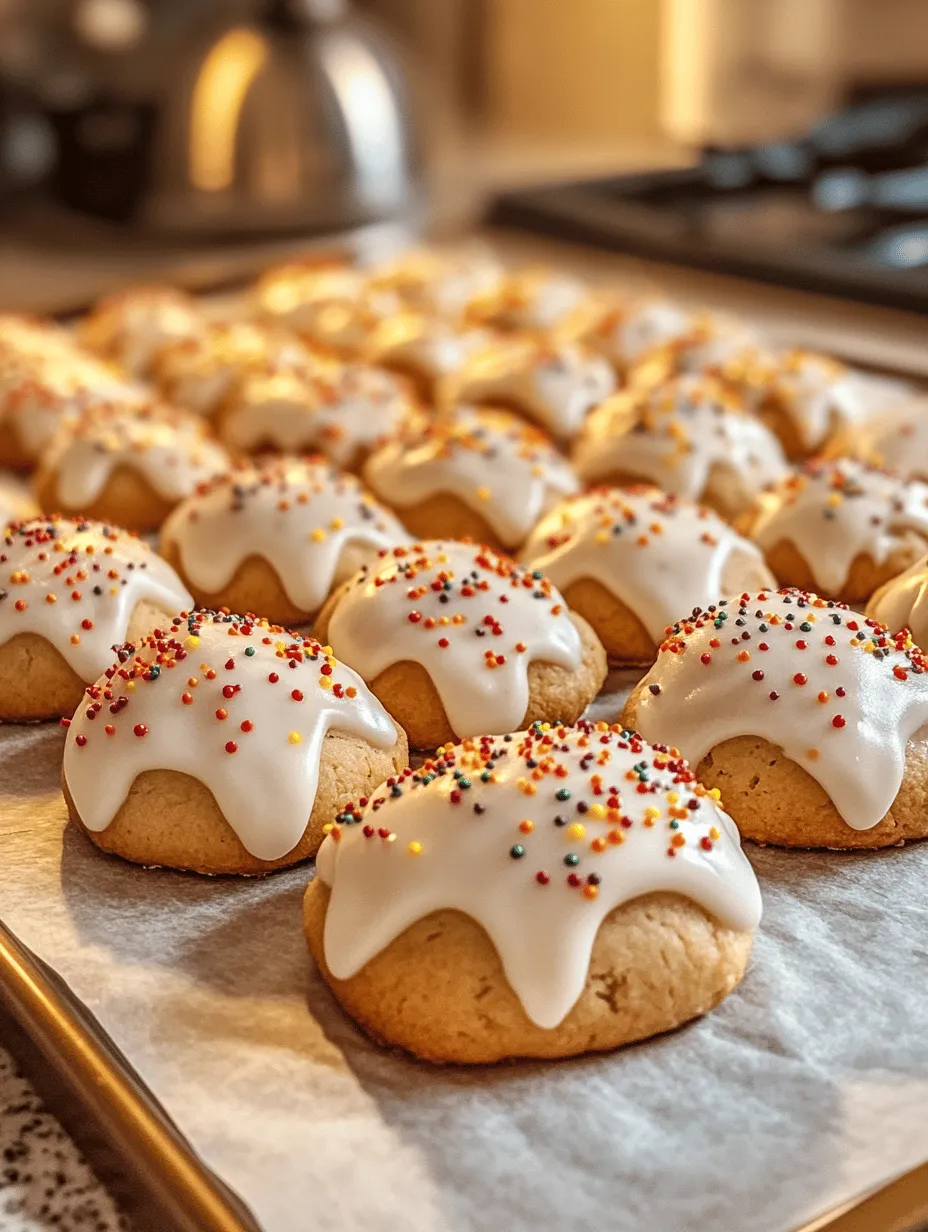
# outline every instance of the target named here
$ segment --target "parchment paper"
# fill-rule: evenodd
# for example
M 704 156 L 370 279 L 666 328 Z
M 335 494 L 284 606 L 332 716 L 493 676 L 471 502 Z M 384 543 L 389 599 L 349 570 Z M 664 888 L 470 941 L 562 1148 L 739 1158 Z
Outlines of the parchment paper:
M 593 1229 L 623 1232 L 780 1232 L 928 1157 L 928 998 L 925 987 L 927 845 L 870 855 L 796 854 L 749 848 L 764 890 L 766 912 L 746 981 L 714 1014 L 670 1036 L 616 1054 L 551 1064 L 520 1064 L 473 1070 L 428 1067 L 369 1043 L 342 1014 L 311 967 L 300 932 L 300 901 L 311 867 L 256 881 L 210 880 L 164 871 L 146 871 L 102 855 L 67 824 L 57 785 L 64 732 L 53 726 L 0 730 L 0 916 L 31 948 L 57 969 L 101 1021 L 209 1165 L 244 1198 L 268 1232 L 317 1229 L 409 1230 Z

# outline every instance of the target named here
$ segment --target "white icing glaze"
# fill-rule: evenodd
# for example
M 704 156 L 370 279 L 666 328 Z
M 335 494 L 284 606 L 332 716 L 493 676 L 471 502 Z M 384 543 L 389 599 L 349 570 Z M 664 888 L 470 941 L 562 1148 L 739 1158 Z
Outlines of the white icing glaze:
M 362 353 L 368 363 L 405 368 L 432 383 L 457 370 L 488 344 L 490 336 L 485 330 L 463 329 L 445 320 L 407 311 L 383 320 L 370 336 Z
M 417 662 L 427 671 L 442 702 L 452 730 L 461 738 L 484 732 L 507 732 L 521 724 L 529 702 L 528 665 L 536 659 L 576 671 L 582 660 L 582 642 L 559 593 L 544 579 L 533 575 L 486 548 L 454 542 L 431 541 L 387 555 L 375 570 L 361 570 L 341 595 L 332 613 L 327 636 L 334 650 L 369 682 L 395 663 Z
M 169 501 L 178 501 L 191 494 L 201 482 L 227 469 L 232 462 L 223 447 L 208 437 L 201 419 L 153 403 L 140 411 L 127 411 L 103 407 L 85 414 L 61 427 L 43 457 L 43 468 L 54 476 L 56 497 L 64 510 L 81 511 L 99 497 L 115 470 L 123 468 L 141 475 L 158 495 Z
M 766 551 L 782 541 L 793 545 L 807 563 L 817 586 L 825 593 L 837 594 L 846 582 L 854 559 L 861 554 L 869 556 L 878 567 L 896 550 L 907 545 L 920 554 L 928 540 L 928 486 L 918 481 L 906 482 L 847 458 L 832 462 L 812 461 L 776 486 L 759 495 L 750 537 Z
M 56 517 L 17 524 L 4 530 L 0 567 L 0 646 L 19 634 L 32 633 L 49 641 L 82 680 L 93 681 L 112 660 L 112 646 L 126 640 L 133 613 L 139 603 L 149 604 L 169 616 L 192 606 L 191 598 L 174 571 L 142 541 L 127 532 L 106 527 L 99 523 L 66 520 Z
M 79 330 L 80 341 L 91 350 L 119 363 L 130 374 L 142 376 L 147 373 L 158 350 L 168 343 L 199 333 L 204 327 L 204 317 L 193 299 L 175 288 L 156 286 L 141 286 L 109 296 L 100 301 L 81 323 Z
M 625 489 L 596 489 L 562 503 L 539 523 L 520 555 L 529 568 L 541 570 L 561 590 L 582 579 L 593 579 L 601 584 L 640 618 L 652 640 L 658 644 L 675 619 L 724 595 L 775 584 L 759 550 L 713 512 L 687 500 L 665 495 L 655 488 Z
M 653 296 L 641 296 L 626 300 L 604 291 L 588 296 L 562 324 L 561 336 L 587 346 L 604 357 L 622 373 L 657 348 L 676 344 L 680 346 L 702 339 L 699 323 L 704 319 L 678 303 Z
M 665 491 L 699 500 L 715 471 L 723 473 L 731 500 L 745 506 L 761 488 L 781 478 L 788 470 L 778 439 L 756 419 L 740 410 L 739 400 L 720 383 L 708 378 L 682 375 L 653 390 L 623 392 L 603 404 L 588 419 L 574 452 L 574 465 L 582 481 L 593 483 L 621 473 L 652 482 Z
M 273 567 L 290 601 L 310 615 L 319 609 L 334 587 L 376 558 L 380 550 L 411 541 L 396 517 L 373 499 L 356 478 L 335 471 L 322 459 L 280 458 L 256 465 L 243 465 L 207 483 L 172 512 L 162 530 L 162 544 L 177 546 L 184 575 L 203 593 L 219 595 L 245 560 L 252 556 L 264 559 Z
M 841 441 L 849 454 L 873 466 L 887 469 L 903 476 L 928 480 L 928 394 L 904 401 L 850 426 Z
M 501 403 L 537 422 L 558 438 L 568 438 L 579 430 L 586 416 L 615 391 L 615 377 L 610 367 L 601 357 L 573 344 L 549 344 L 523 337 L 493 341 L 442 383 L 439 400 L 446 408 L 461 403 Z
M 398 739 L 393 721 L 355 673 L 323 651 L 319 644 L 264 622 L 200 611 L 169 628 L 162 638 L 151 636 L 126 652 L 89 691 L 70 724 L 64 755 L 64 776 L 82 822 L 93 832 L 105 831 L 116 815 L 138 774 L 161 769 L 187 774 L 203 783 L 212 793 L 222 813 L 247 850 L 259 860 L 279 860 L 298 845 L 316 799 L 322 743 L 330 730 L 358 737 L 381 749 L 390 749 Z
M 483 408 L 462 407 L 431 422 L 423 420 L 398 439 L 387 443 L 367 460 L 363 475 L 378 497 L 401 512 L 403 508 L 442 493 L 452 493 L 473 510 L 483 516 L 506 547 L 517 548 L 540 517 L 560 498 L 576 491 L 578 484 L 568 463 L 541 431 L 507 412 Z
M 245 379 L 219 422 L 220 437 L 233 451 L 252 452 L 269 447 L 281 452 L 295 453 L 318 449 L 339 466 L 356 465 L 359 453 L 367 453 L 395 432 L 415 407 L 402 382 L 390 373 L 360 364 L 317 364 L 305 371 L 287 370 Z
M 162 395 L 176 405 L 199 415 L 211 416 L 246 374 L 304 366 L 307 361 L 306 349 L 292 336 L 246 323 L 236 322 L 214 325 L 195 336 L 182 339 L 161 349 L 154 364 L 154 379 Z
M 368 290 L 366 276 L 360 271 L 346 267 L 323 268 L 294 264 L 272 271 L 259 282 L 256 293 L 259 312 L 271 320 L 295 330 L 312 343 L 351 353 L 357 352 L 382 318 L 400 310 L 402 303 L 397 295 L 386 291 L 373 292 Z
M 405 254 L 398 259 L 375 270 L 369 276 L 367 287 L 375 294 L 396 295 L 406 307 L 429 316 L 437 316 L 453 321 L 460 321 L 475 300 L 495 293 L 504 278 L 504 268 L 488 251 L 479 246 L 469 245 L 461 249 L 444 250 L 424 249 Z
M 657 662 L 644 679 L 635 721 L 644 738 L 672 743 L 695 766 L 720 742 L 749 734 L 777 745 L 822 786 L 847 824 L 858 831 L 872 828 L 887 814 L 903 780 L 906 743 L 928 720 L 928 677 L 921 651 L 901 637 L 896 645 L 883 627 L 840 605 L 794 591 L 766 592 L 721 604 L 701 618 L 683 622 L 662 646 Z
M 542 268 L 530 268 L 509 274 L 477 299 L 470 309 L 476 319 L 507 329 L 545 332 L 554 329 L 590 295 L 588 284 L 576 277 Z
M 912 390 L 908 383 L 877 377 L 850 369 L 828 356 L 795 349 L 786 353 L 749 352 L 735 357 L 721 369 L 723 376 L 744 392 L 751 406 L 768 408 L 784 415 L 791 423 L 803 447 L 810 452 L 820 448 L 832 433 L 844 426 L 863 420 L 903 401 Z
M 919 646 L 924 647 L 928 642 L 928 556 L 923 556 L 909 568 L 895 578 L 884 584 L 871 598 L 866 609 L 867 616 L 880 622 L 893 631 L 908 629 Z
M 37 459 L 60 427 L 82 412 L 96 406 L 111 405 L 139 407 L 148 395 L 141 386 L 118 378 L 108 366 L 52 334 L 46 346 L 41 336 L 27 340 L 20 346 L 13 340 L 0 340 L 0 422 L 12 429 L 26 454 Z
M 0 472 L 0 518 L 4 525 L 16 521 L 23 521 L 38 516 L 39 508 L 25 483 L 18 477 L 10 473 Z
M 448 746 L 418 771 L 405 771 L 394 789 L 385 784 L 362 811 L 349 811 L 324 841 L 317 857 L 317 876 L 332 889 L 324 927 L 325 960 L 334 977 L 348 980 L 415 922 L 439 910 L 457 909 L 481 925 L 498 953 L 508 982 L 531 1020 L 543 1028 L 556 1028 L 576 1003 L 587 980 L 594 941 L 603 921 L 618 906 L 653 892 L 673 893 L 694 901 L 732 929 L 755 929 L 762 913 L 759 888 L 733 823 L 680 760 L 606 724 L 582 723 L 573 728 L 537 727 L 513 737 Z

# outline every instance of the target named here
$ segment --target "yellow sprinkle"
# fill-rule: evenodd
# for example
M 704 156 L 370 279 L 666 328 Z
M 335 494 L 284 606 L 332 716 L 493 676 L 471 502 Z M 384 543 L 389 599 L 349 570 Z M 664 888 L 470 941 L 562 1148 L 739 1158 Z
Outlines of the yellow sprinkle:
M 329 835 L 333 831 L 335 827 L 334 823 L 330 823 L 323 824 L 322 831 L 324 835 Z
M 489 488 L 484 486 L 478 489 L 476 495 L 482 501 L 486 501 L 490 499 L 491 491 Z
M 717 788 L 710 788 L 707 794 L 714 800 L 718 802 L 721 798 L 721 791 Z
M 422 843 L 418 841 L 413 841 L 408 844 L 408 852 L 412 855 L 420 855 L 423 849 Z
M 194 649 L 200 646 L 200 639 L 198 636 L 191 634 L 185 640 L 185 647 L 189 649 Z
M 603 545 L 607 544 L 610 541 L 611 537 L 609 533 L 605 531 L 599 531 L 595 537 L 597 543 Z
M 111 596 L 115 596 L 119 594 L 119 588 L 114 586 L 114 587 L 109 588 L 109 592 Z
M 330 523 L 330 528 L 336 531 L 342 529 L 344 526 L 344 521 L 339 517 L 334 517 Z
M 570 838 L 575 839 L 581 839 L 585 833 L 585 826 L 580 823 L 574 823 L 568 827 L 567 833 Z
M 669 804 L 674 805 L 678 804 L 679 799 L 679 794 L 673 791 L 668 791 L 666 794 L 666 798 Z
M 599 804 L 594 804 L 588 808 L 588 816 L 594 820 L 603 820 L 607 817 L 607 812 L 604 806 Z
M 71 645 L 78 645 L 80 642 L 80 637 L 76 634 L 72 634 L 70 638 Z
M 660 810 L 653 806 L 648 806 L 644 811 L 644 817 L 647 819 L 656 820 L 660 815 Z
M 291 731 L 288 736 L 288 741 L 292 744 L 296 745 L 301 743 L 302 737 L 300 732 L 296 731 Z
M 315 528 L 310 534 L 309 538 L 314 542 L 321 542 L 326 538 L 326 534 L 324 530 L 320 528 Z
M 327 676 L 320 676 L 318 683 L 324 689 L 331 690 L 333 686 L 331 678 Z
M 711 840 L 716 841 L 720 838 L 720 831 L 718 827 L 712 826 L 709 830 L 709 836 Z
M 135 691 L 136 685 L 135 681 L 130 679 L 130 680 L 123 681 L 121 687 L 125 689 L 128 693 L 129 692 Z

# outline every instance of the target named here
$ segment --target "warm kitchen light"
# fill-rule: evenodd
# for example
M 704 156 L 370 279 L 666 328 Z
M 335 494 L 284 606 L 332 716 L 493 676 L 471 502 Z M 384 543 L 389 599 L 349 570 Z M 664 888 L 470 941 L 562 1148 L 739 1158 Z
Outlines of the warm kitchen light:
M 189 149 L 189 174 L 194 187 L 207 192 L 219 192 L 231 186 L 234 171 L 235 143 L 240 113 L 249 88 L 267 60 L 268 52 L 264 39 L 248 28 L 235 28 L 224 35 L 210 51 L 203 61 L 192 95 Z

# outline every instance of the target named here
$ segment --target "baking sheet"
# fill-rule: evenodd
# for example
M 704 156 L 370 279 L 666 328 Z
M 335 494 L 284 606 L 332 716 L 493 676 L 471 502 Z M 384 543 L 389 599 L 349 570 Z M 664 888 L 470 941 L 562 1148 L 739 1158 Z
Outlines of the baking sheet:
M 207 1163 L 246 1200 L 267 1232 L 355 1228 L 384 1230 L 615 1229 L 619 1232 L 780 1232 L 928 1157 L 928 996 L 925 987 L 927 845 L 867 855 L 795 854 L 749 848 L 764 890 L 766 912 L 747 979 L 713 1015 L 678 1032 L 620 1053 L 551 1064 L 517 1064 L 472 1070 L 428 1067 L 370 1043 L 342 1014 L 311 967 L 300 932 L 300 898 L 312 869 L 304 867 L 258 881 L 211 880 L 165 871 L 145 871 L 102 855 L 68 825 L 57 785 L 64 731 L 46 725 L 0 729 L 0 915 L 30 948 L 55 967 L 99 1019 Z

